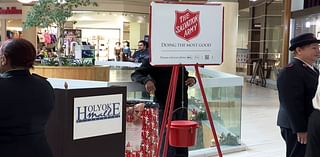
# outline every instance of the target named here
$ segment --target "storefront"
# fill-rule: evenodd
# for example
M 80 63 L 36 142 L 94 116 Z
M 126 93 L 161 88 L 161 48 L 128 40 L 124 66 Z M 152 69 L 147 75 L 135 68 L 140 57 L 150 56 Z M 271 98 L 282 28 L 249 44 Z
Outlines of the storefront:
M 86 7 L 76 8 L 73 12 L 73 16 L 67 20 L 65 27 L 66 31 L 64 33 L 65 40 L 64 41 L 65 55 L 71 55 L 76 56 L 78 50 L 82 51 L 83 50 L 89 52 L 95 56 L 97 60 L 114 60 L 115 58 L 114 48 L 116 47 L 116 43 L 120 41 L 120 47 L 122 47 L 124 41 L 128 41 L 130 44 L 131 51 L 135 51 L 137 48 L 138 41 L 142 40 L 148 35 L 149 15 L 148 17 L 149 3 L 144 1 L 134 3 L 130 1 L 110 1 L 96 1 L 99 5 L 96 7 Z M 44 50 L 56 52 L 54 40 L 45 41 L 46 36 L 55 36 L 57 39 L 57 28 L 53 26 L 50 28 L 38 28 L 32 33 L 36 35 L 36 43 L 38 51 Z M 26 14 L 30 7 L 24 5 L 24 14 Z M 28 40 L 33 40 L 34 37 L 29 37 Z
M 18 38 L 22 37 L 22 8 L 21 10 L 22 6 L 20 3 L 0 3 L 1 4 L 0 11 L 0 40 L 1 42 L 7 40 L 7 39 Z
M 290 35 L 290 39 L 300 34 L 305 33 L 314 33 L 319 40 L 320 38 L 320 5 L 319 1 L 314 1 L 310 0 L 300 1 L 299 3 L 295 3 L 295 0 L 293 0 L 292 13 L 291 21 L 290 25 L 291 29 Z M 290 53 L 289 52 L 289 61 L 292 57 Z
M 148 34 L 148 28 L 149 18 L 148 14 L 141 13 L 123 12 L 113 12 L 91 11 L 75 11 L 73 17 L 68 20 L 74 22 L 72 29 L 81 30 L 81 44 L 86 44 L 94 46 L 96 56 L 98 60 L 115 60 L 115 51 L 116 43 L 120 41 L 120 47 L 124 46 L 123 45 L 122 41 L 128 41 L 130 44 L 131 51 L 137 50 L 137 45 L 139 40 L 143 40 L 144 36 Z

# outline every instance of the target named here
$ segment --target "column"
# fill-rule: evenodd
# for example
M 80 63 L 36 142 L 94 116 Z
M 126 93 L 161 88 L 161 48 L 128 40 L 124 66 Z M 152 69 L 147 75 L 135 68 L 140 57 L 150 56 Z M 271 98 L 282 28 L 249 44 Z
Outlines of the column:
M 291 9 L 291 0 L 284 0 L 284 5 L 283 26 L 284 30 L 283 31 L 283 40 L 282 45 L 283 45 L 282 49 L 281 60 L 281 67 L 282 67 L 286 66 L 288 62 L 289 50 L 288 51 L 289 43 L 289 39 L 290 27 Z
M 37 48 L 37 38 L 36 33 L 37 35 L 36 27 L 31 28 L 27 29 L 23 28 L 23 38 L 29 41 Z M 23 23 L 26 19 L 27 12 L 31 9 L 32 6 L 27 5 L 23 5 L 22 8 L 22 21 Z
M 236 55 L 237 45 L 238 25 L 238 2 L 221 2 L 224 7 L 224 52 L 223 57 L 224 59 L 222 64 L 218 66 L 206 66 L 215 69 L 219 71 L 235 74 L 236 72 Z
M 148 33 L 148 24 L 146 23 L 130 23 L 130 46 L 135 49 L 137 49 L 137 47 L 138 41 L 139 41 L 144 39 L 144 35 L 147 35 Z
M 6 23 L 6 19 L 2 19 L 0 20 L 1 24 L 0 30 L 1 42 L 0 40 L 1 43 L 6 40 L 6 26 L 7 28 Z

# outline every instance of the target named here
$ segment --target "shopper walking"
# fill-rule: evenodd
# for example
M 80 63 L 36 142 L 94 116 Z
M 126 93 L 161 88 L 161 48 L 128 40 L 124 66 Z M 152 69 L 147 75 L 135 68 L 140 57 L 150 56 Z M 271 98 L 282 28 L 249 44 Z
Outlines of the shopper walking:
M 22 39 L 13 39 L 3 43 L 0 49 L 0 92 L 1 100 L 0 104 L 1 108 L 0 121 L 0 157 L 51 157 L 53 156 L 45 135 L 45 127 L 54 105 L 54 92 L 52 87 L 45 78 L 35 75 L 31 75 L 29 71 L 33 66 L 36 55 L 35 49 L 29 41 Z
M 277 86 L 279 94 L 280 107 L 278 115 L 277 125 L 280 126 L 282 136 L 286 144 L 286 157 L 304 157 L 307 141 L 307 130 L 308 118 L 314 109 L 312 105 L 312 98 L 314 97 L 318 83 L 319 72 L 313 65 L 320 55 L 319 46 L 320 41 L 315 38 L 314 34 L 310 33 L 305 33 L 290 40 L 291 45 L 289 49 L 293 51 L 294 57 L 291 63 L 289 64 L 281 71 L 277 80 Z
M 157 67 L 151 66 L 149 62 L 149 58 L 145 58 L 142 63 L 140 67 L 136 69 L 134 73 L 132 73 L 131 77 L 133 81 L 138 82 L 144 84 L 145 88 L 148 93 L 155 93 L 155 102 L 159 103 L 160 107 L 159 112 L 159 126 L 161 126 L 164 112 L 167 95 L 169 87 L 170 79 L 171 77 L 172 67 Z M 188 87 L 192 86 L 196 83 L 196 79 L 193 77 L 189 77 L 188 73 L 184 67 L 180 67 L 179 72 L 178 83 L 176 89 L 176 93 L 174 106 L 174 110 L 182 106 L 182 102 L 185 108 L 179 109 L 172 115 L 173 120 L 187 120 L 188 95 L 187 94 Z M 169 146 L 167 157 L 188 157 L 188 148 L 183 148 L 173 147 Z

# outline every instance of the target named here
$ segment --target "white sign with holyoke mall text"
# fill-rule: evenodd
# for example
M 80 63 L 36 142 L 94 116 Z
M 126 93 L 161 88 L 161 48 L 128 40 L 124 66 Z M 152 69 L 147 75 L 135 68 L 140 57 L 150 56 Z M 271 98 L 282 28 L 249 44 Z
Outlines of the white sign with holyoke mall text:
M 98 96 L 80 97 L 74 98 L 74 109 L 73 132 L 73 140 L 98 136 L 111 134 L 118 133 L 122 133 L 122 118 L 123 94 L 114 94 L 112 95 L 104 95 Z
M 203 4 L 197 3 L 177 3 L 155 2 L 151 2 L 151 30 L 150 34 L 151 40 L 151 46 L 150 59 L 152 65 L 176 65 L 180 64 L 187 65 L 192 65 L 199 64 L 206 65 L 221 64 L 223 60 L 223 6 L 220 4 L 207 3 Z

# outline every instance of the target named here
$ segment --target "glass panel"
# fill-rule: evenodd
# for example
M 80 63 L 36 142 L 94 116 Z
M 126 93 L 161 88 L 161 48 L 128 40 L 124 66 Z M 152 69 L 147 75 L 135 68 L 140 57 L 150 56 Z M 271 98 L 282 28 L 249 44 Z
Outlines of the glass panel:
M 267 11 L 268 15 L 282 15 L 283 13 L 282 14 L 283 8 L 283 2 L 273 2 L 267 6 Z
M 307 32 L 314 33 L 319 40 L 320 38 L 320 13 L 316 14 L 315 14 L 307 16 L 297 18 L 293 21 L 295 21 L 294 26 L 294 31 L 293 36 L 296 36 L 303 33 L 309 33 Z M 316 64 L 317 65 L 319 66 L 320 62 L 320 60 L 318 60 Z M 291 57 L 293 56 L 288 56 Z
M 220 146 L 240 145 L 241 117 L 241 96 L 242 86 L 236 86 L 234 87 L 219 87 L 205 88 L 206 95 L 208 100 L 212 118 L 213 116 L 215 128 L 219 138 Z M 196 149 L 207 148 L 215 146 L 215 144 L 212 133 L 210 125 L 205 110 L 205 108 L 200 91 L 200 90 L 196 88 L 189 89 L 189 116 L 191 120 L 196 120 L 200 125 L 197 135 L 197 144 L 189 149 Z
M 260 17 L 260 16 L 265 14 L 265 4 L 260 4 L 262 5 L 257 5 L 254 9 L 254 17 L 257 18 L 255 17 Z
M 282 46 L 282 32 L 283 30 L 281 26 L 277 26 L 269 29 L 266 29 L 266 38 L 265 45 L 268 53 L 280 53 Z
M 320 33 L 318 35 L 318 32 L 320 32 L 320 18 L 320 14 L 315 14 L 308 16 L 300 17 L 294 20 L 296 21 L 295 26 L 294 32 L 294 36 L 296 36 L 300 34 L 309 32 L 314 33 L 316 34 L 318 38 L 320 37 Z
M 279 26 L 281 26 L 283 21 L 282 18 L 282 16 L 280 15 L 276 15 L 270 16 L 272 15 L 268 16 L 267 17 L 266 22 L 267 22 L 266 24 L 267 28 L 271 28 Z
M 242 90 L 243 80 L 241 77 L 205 68 L 199 68 L 200 72 L 204 79 L 202 80 L 205 88 L 205 92 L 207 97 L 210 109 L 211 115 L 213 118 L 216 131 L 219 138 L 219 141 L 223 149 L 227 147 L 238 146 L 241 144 L 241 117 L 242 95 Z M 207 116 L 201 93 L 198 85 L 188 89 L 188 116 L 190 120 L 195 120 L 200 124 L 200 128 L 198 128 L 197 137 L 197 143 L 189 150 L 196 150 L 205 148 L 214 147 L 215 143 L 213 139 L 212 131 Z M 134 68 L 111 66 L 110 73 L 110 78 L 111 82 L 124 81 L 122 80 L 128 81 L 132 72 L 134 71 Z M 127 93 L 127 99 L 129 100 L 145 98 L 145 94 L 143 86 L 140 91 L 135 89 L 135 90 Z M 192 77 L 195 72 L 194 67 L 186 67 Z M 136 83 L 129 82 L 127 89 L 132 89 L 130 86 Z M 124 85 L 124 83 L 120 82 L 120 84 Z

